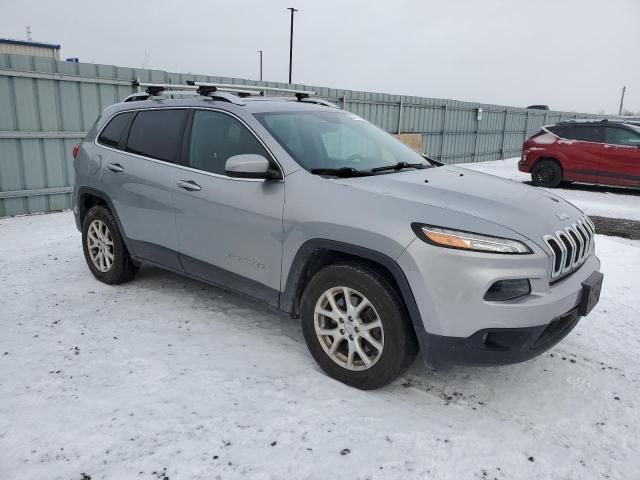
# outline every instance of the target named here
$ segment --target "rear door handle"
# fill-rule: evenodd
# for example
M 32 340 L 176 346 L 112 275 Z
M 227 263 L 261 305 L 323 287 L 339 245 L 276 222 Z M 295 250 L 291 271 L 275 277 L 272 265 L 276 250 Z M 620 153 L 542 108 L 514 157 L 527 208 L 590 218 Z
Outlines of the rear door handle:
M 109 163 L 107 166 L 108 169 L 116 173 L 123 172 L 124 170 L 124 168 L 118 163 Z
M 191 180 L 178 180 L 177 183 L 178 186 L 188 191 L 200 191 L 201 187 L 195 182 Z

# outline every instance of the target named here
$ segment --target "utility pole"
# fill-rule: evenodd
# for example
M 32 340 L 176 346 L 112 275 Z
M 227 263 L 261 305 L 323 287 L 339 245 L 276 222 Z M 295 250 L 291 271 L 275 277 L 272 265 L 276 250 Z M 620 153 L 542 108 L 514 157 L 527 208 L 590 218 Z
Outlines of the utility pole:
M 626 86 L 623 86 L 622 91 L 620 103 L 619 110 L 619 114 L 617 115 L 621 116 L 622 114 L 624 97 L 626 89 Z
M 262 81 L 263 79 L 263 51 L 261 50 L 259 50 L 259 80 Z
M 290 38 L 289 61 L 289 78 L 288 83 L 291 84 L 292 82 L 292 59 L 293 39 L 294 17 L 294 12 L 299 11 L 292 7 L 286 8 L 291 11 L 290 18 Z
M 32 41 L 32 38 L 31 27 L 29 26 L 26 27 L 27 39 L 28 41 Z

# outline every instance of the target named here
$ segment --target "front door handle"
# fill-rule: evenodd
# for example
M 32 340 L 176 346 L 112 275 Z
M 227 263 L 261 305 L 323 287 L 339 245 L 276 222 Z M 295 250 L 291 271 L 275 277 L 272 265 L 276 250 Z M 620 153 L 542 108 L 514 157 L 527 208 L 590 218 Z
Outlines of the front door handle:
M 118 163 L 109 163 L 107 166 L 107 168 L 113 172 L 118 173 L 123 172 L 124 170 L 124 168 Z
M 188 191 L 200 191 L 201 187 L 195 182 L 190 180 L 178 180 L 177 183 L 178 186 Z
M 604 147 L 606 149 L 615 149 L 618 147 L 615 145 L 605 144 Z

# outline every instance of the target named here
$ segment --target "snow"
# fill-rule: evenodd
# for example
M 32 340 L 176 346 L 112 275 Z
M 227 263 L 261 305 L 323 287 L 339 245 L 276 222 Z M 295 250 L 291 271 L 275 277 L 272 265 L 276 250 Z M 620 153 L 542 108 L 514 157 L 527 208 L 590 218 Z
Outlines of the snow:
M 519 365 L 430 371 L 418 360 L 404 378 L 381 390 L 363 393 L 325 377 L 307 352 L 298 322 L 234 294 L 152 267 L 143 267 L 133 282 L 115 287 L 96 282 L 85 265 L 79 236 L 69 212 L 48 215 L 0 219 L 0 283 L 3 298 L 0 315 L 0 469 L 1 479 L 81 479 L 83 473 L 94 479 L 272 479 L 340 478 L 357 479 L 425 479 L 638 478 L 640 443 L 640 330 L 637 320 L 640 309 L 640 242 L 599 236 L 597 246 L 606 280 L 600 303 L 563 342 L 539 358 Z
M 609 187 L 574 183 L 562 188 L 547 189 L 572 203 L 590 215 L 636 220 L 640 220 L 640 189 L 635 189 L 619 187 Z M 529 183 L 531 179 L 530 174 L 519 171 L 517 165 L 519 157 L 509 159 L 474 163 L 458 164 L 457 166 L 475 170 L 516 181 Z

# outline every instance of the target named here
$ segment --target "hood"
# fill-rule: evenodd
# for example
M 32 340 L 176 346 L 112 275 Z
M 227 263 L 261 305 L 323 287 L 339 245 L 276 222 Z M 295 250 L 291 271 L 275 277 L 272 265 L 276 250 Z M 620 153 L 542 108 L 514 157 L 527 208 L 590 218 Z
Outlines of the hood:
M 470 215 L 495 223 L 518 233 L 540 245 L 543 235 L 551 234 L 574 223 L 582 217 L 583 213 L 577 208 L 563 199 L 545 190 L 495 176 L 458 167 L 446 166 L 421 170 L 407 170 L 402 172 L 368 177 L 356 177 L 337 180 L 341 183 L 370 192 Z M 428 217 L 423 220 L 428 223 Z

